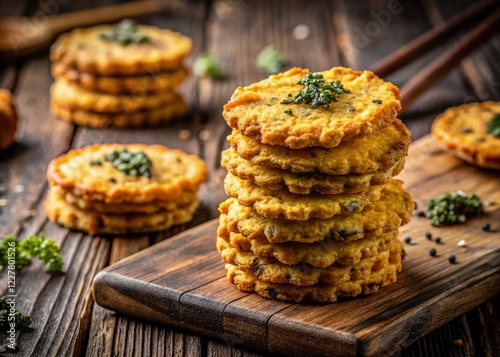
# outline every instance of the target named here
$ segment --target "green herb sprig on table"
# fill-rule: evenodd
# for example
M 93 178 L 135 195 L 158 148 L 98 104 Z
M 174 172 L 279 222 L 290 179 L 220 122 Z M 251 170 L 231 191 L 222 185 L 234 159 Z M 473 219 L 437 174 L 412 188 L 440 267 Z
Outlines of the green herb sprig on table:
M 114 25 L 112 33 L 102 33 L 98 36 L 104 40 L 118 43 L 122 45 L 126 45 L 130 43 L 143 43 L 148 42 L 149 38 L 144 34 L 138 32 L 138 24 L 134 20 L 130 19 L 125 19 Z
M 281 70 L 286 63 L 286 59 L 283 54 L 272 46 L 267 46 L 259 53 L 256 59 L 256 65 L 258 69 L 264 72 L 269 74 L 276 73 Z
M 131 152 L 126 149 L 120 150 L 122 151 L 114 150 L 105 156 L 104 160 L 112 163 L 113 167 L 119 171 L 127 175 L 136 177 L 139 176 L 144 176 L 148 178 L 152 178 L 152 162 L 146 154 L 142 152 Z M 89 164 L 96 165 L 99 160 L 94 160 Z
M 203 77 L 209 77 L 220 80 L 226 78 L 226 74 L 218 67 L 213 58 L 210 54 L 205 53 L 197 57 L 193 65 L 193 72 L 197 75 Z
M 466 219 L 479 216 L 484 214 L 484 208 L 481 199 L 475 194 L 465 194 L 463 191 L 459 190 L 451 193 L 447 192 L 443 193 L 439 198 L 429 200 L 428 205 L 427 217 L 431 219 L 434 226 L 451 225 L 462 223 L 466 221 Z
M 47 265 L 47 273 L 54 273 L 62 270 L 63 262 L 60 252 L 60 248 L 54 240 L 48 238 L 41 232 L 39 236 L 32 235 L 21 241 L 18 238 L 11 235 L 7 236 L 0 241 L 0 265 L 5 267 L 9 265 L 14 265 L 16 269 L 20 269 L 31 264 L 31 259 L 35 257 L 39 258 L 41 262 Z
M 281 104 L 307 104 L 313 109 L 321 106 L 327 109 L 330 107 L 331 102 L 336 102 L 339 96 L 344 93 L 350 93 L 350 91 L 344 88 L 340 81 L 336 81 L 329 84 L 325 83 L 323 75 L 318 73 L 309 73 L 296 84 L 305 85 L 305 88 L 298 93 L 294 98 L 290 93 L 287 99 L 281 101 Z
M 32 322 L 32 317 L 28 314 L 23 313 L 17 309 L 14 310 L 13 315 L 11 312 L 11 306 L 8 299 L 5 296 L 0 299 L 0 328 L 4 331 L 10 328 L 10 323 L 13 322 L 9 320 L 9 316 L 14 316 L 15 321 L 16 325 L 16 329 L 21 330 L 29 330 L 29 327 Z
M 493 136 L 500 137 L 500 113 L 496 113 L 493 117 L 492 119 L 487 122 L 487 133 Z

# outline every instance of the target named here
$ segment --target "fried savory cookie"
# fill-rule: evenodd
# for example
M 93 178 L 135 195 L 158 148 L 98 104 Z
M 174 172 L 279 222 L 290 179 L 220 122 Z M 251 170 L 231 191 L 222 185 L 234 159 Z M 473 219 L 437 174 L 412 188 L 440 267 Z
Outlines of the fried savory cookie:
M 400 173 L 404 166 L 405 160 L 401 159 L 395 165 L 384 171 L 378 171 L 373 173 L 361 174 L 338 175 L 334 176 L 316 172 L 308 173 L 296 173 L 286 170 L 254 164 L 250 161 L 242 158 L 231 148 L 222 152 L 222 158 L 221 165 L 232 174 L 244 180 L 250 180 L 255 184 L 273 190 L 281 190 L 286 189 L 292 193 L 301 194 L 309 194 L 315 192 L 323 194 L 327 194 L 354 193 L 364 191 L 370 186 L 382 185 L 390 182 L 392 177 Z
M 263 144 L 256 140 L 245 136 L 235 131 L 228 137 L 228 141 L 239 156 L 252 162 L 253 164 L 283 169 L 298 173 L 307 172 L 320 172 L 330 175 L 346 175 L 352 173 L 363 174 L 388 170 L 407 155 L 411 139 L 411 135 L 407 128 L 399 119 L 395 119 L 392 124 L 385 127 L 374 133 L 342 142 L 336 147 L 332 149 L 318 147 L 294 150 L 282 146 L 268 145 Z
M 330 148 L 337 146 L 340 142 L 361 134 L 371 134 L 393 122 L 401 108 L 399 89 L 391 83 L 385 82 L 369 71 L 362 72 L 342 67 L 335 67 L 327 71 L 320 72 L 326 85 L 339 80 L 348 93 L 344 92 L 329 104 L 316 106 L 319 103 L 303 104 L 285 104 L 281 102 L 295 98 L 307 86 L 297 83 L 310 73 L 308 69 L 293 68 L 286 72 L 270 76 L 266 79 L 248 86 L 237 88 L 230 100 L 224 107 L 223 116 L 230 127 L 265 144 L 278 145 L 296 149 L 315 146 Z
M 149 203 L 160 201 L 176 200 L 186 191 L 196 191 L 207 176 L 206 164 L 199 158 L 179 150 L 172 149 L 159 145 L 129 144 L 98 144 L 79 149 L 75 149 L 51 161 L 47 173 L 47 178 L 51 186 L 58 186 L 76 196 L 86 200 L 101 201 L 108 203 Z M 143 153 L 151 160 L 151 178 L 144 175 L 135 176 L 129 175 L 115 168 L 112 162 L 104 160 L 106 156 L 111 154 L 115 151 L 122 152 L 125 148 L 130 153 Z
M 256 212 L 253 208 L 243 206 L 234 199 L 229 199 L 219 205 L 219 211 L 227 217 L 228 221 L 227 225 L 230 231 L 240 233 L 249 238 L 273 243 L 292 242 L 308 243 L 326 240 L 350 241 L 362 238 L 366 236 L 397 229 L 409 221 L 414 208 L 414 203 L 411 195 L 404 190 L 402 181 L 394 179 L 388 184 L 383 186 L 379 200 L 367 206 L 360 212 L 348 214 L 337 215 L 327 219 L 310 219 L 305 222 L 286 219 L 282 217 L 274 218 L 266 218 Z
M 432 126 L 431 132 L 433 137 L 442 144 L 445 148 L 471 164 L 486 168 L 500 170 L 500 102 L 490 102 L 472 103 L 450 108 L 443 113 L 437 116 Z
M 253 207 L 258 214 L 270 218 L 276 218 L 282 216 L 290 220 L 308 220 L 314 218 L 327 219 L 336 215 L 357 212 L 361 211 L 366 206 L 378 200 L 383 186 L 372 186 L 361 192 L 357 193 L 346 193 L 335 195 L 323 195 L 319 194 L 299 195 L 283 191 L 276 191 L 257 186 L 250 181 L 246 180 L 242 180 L 228 172 L 224 182 L 225 192 L 231 197 L 235 198 L 239 203 L 248 207 Z
M 125 94 L 142 95 L 162 92 L 173 89 L 185 80 L 188 74 L 188 70 L 183 66 L 169 71 L 137 75 L 119 76 L 121 75 L 111 76 L 103 76 L 86 72 L 80 72 L 73 69 L 67 70 L 58 63 L 54 63 L 51 67 L 53 76 L 58 79 L 62 79 L 68 82 L 75 84 L 88 91 L 94 91 L 115 94 Z
M 167 91 L 149 95 L 122 95 L 99 93 L 86 90 L 75 84 L 59 79 L 51 86 L 51 98 L 53 103 L 60 107 L 65 107 L 73 111 L 77 110 L 101 113 L 103 114 L 108 113 L 112 114 L 121 113 L 133 113 L 141 111 L 150 111 L 168 106 L 180 100 L 180 96 L 176 93 L 172 91 Z
M 51 62 L 58 64 L 64 72 L 73 70 L 107 76 L 148 74 L 172 70 L 181 67 L 181 61 L 191 52 L 193 46 L 190 38 L 171 30 L 142 25 L 137 26 L 137 33 L 144 38 L 144 41 L 132 42 L 125 44 L 105 38 L 111 36 L 115 28 L 111 25 L 100 25 L 95 27 L 85 28 L 79 28 L 60 36 L 52 46 L 50 56 Z
M 18 119 L 15 107 L 11 93 L 7 90 L 0 89 L 0 150 L 5 149 L 11 145 L 14 141 L 17 128 Z
M 373 271 L 379 270 L 388 266 L 390 259 L 393 263 L 401 260 L 402 247 L 400 242 L 396 240 L 392 241 L 389 250 L 383 251 L 372 257 L 361 259 L 358 263 L 351 265 L 341 265 L 336 263 L 324 268 L 318 268 L 305 263 L 290 265 L 283 264 L 272 258 L 258 256 L 246 251 L 238 251 L 228 243 L 219 238 L 217 242 L 217 247 L 220 253 L 223 261 L 232 265 L 243 271 L 249 271 L 255 273 L 256 277 L 262 281 L 274 283 L 285 283 L 297 286 L 311 286 L 319 283 L 334 284 L 339 284 L 351 280 L 367 279 Z M 233 254 L 224 254 L 225 250 L 233 248 Z
M 147 214 L 115 214 L 99 213 L 80 209 L 67 203 L 62 195 L 56 190 L 50 189 L 46 200 L 44 203 L 44 208 L 49 219 L 67 228 L 87 232 L 91 235 L 102 234 L 113 234 L 144 233 L 164 230 L 174 225 L 182 224 L 191 220 L 198 205 L 198 200 L 196 200 L 187 207 L 180 209 L 170 211 L 162 210 Z
M 107 114 L 68 108 L 70 107 L 60 106 L 52 96 L 51 100 L 51 110 L 58 118 L 78 125 L 96 128 L 105 128 L 109 127 L 124 128 L 134 128 L 148 126 L 154 126 L 168 122 L 184 114 L 187 110 L 187 106 L 183 98 L 179 95 L 175 93 L 175 99 L 168 105 L 153 110 L 130 113 Z
M 360 260 L 372 257 L 383 251 L 388 250 L 392 242 L 397 239 L 399 232 L 397 229 L 386 232 L 382 232 L 377 235 L 371 235 L 364 238 L 353 241 L 344 242 L 334 241 L 322 241 L 310 243 L 287 242 L 283 243 L 270 243 L 266 240 L 248 238 L 239 233 L 229 232 L 225 223 L 225 216 L 221 214 L 218 232 L 218 245 L 222 239 L 236 248 L 230 249 L 225 249 L 223 254 L 230 256 L 244 251 L 251 252 L 257 256 L 273 258 L 284 264 L 293 265 L 304 263 L 320 268 L 324 268 L 336 263 L 343 265 L 351 265 L 359 263 Z
M 367 295 L 375 293 L 381 288 L 397 281 L 397 273 L 401 271 L 401 263 L 394 262 L 390 262 L 388 266 L 376 271 L 372 271 L 370 275 L 366 278 L 357 280 L 351 280 L 335 285 L 320 283 L 310 286 L 296 286 L 289 284 L 282 284 L 266 282 L 259 279 L 254 272 L 240 270 L 233 265 L 226 264 L 227 274 L 227 279 L 235 284 L 238 289 L 242 291 L 252 292 L 254 291 L 263 297 L 282 300 L 288 300 L 298 302 L 305 300 L 309 300 L 321 302 L 335 302 L 340 298 L 355 297 L 359 295 Z

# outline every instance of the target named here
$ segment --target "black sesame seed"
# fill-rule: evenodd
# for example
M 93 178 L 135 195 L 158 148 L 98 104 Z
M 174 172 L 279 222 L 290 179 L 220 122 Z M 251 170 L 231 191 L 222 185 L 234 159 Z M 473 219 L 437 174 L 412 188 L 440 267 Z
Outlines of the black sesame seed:
M 438 251 L 434 248 L 432 248 L 429 250 L 429 254 L 434 257 L 436 256 L 437 252 Z
M 432 240 L 432 233 L 428 232 L 427 233 L 426 231 L 425 236 L 428 240 Z
M 482 230 L 487 232 L 490 231 L 491 227 L 490 223 L 487 223 L 482 226 Z
M 437 237 L 433 240 L 437 243 L 440 244 L 441 242 L 441 238 L 439 237 Z
M 450 255 L 449 255 L 448 259 L 450 263 L 454 264 L 456 261 L 456 256 L 452 254 Z
M 403 239 L 405 243 L 410 243 L 411 241 L 411 236 L 405 236 Z

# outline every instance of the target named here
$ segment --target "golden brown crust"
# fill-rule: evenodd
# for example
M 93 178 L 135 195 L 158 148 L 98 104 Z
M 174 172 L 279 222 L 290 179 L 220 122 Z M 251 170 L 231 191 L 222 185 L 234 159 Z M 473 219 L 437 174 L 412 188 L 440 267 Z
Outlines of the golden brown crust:
M 106 128 L 110 127 L 123 128 L 134 128 L 155 126 L 166 123 L 184 114 L 187 110 L 187 106 L 184 100 L 181 96 L 176 96 L 176 98 L 171 104 L 155 110 L 131 113 L 111 114 L 104 114 L 81 110 L 76 110 L 66 107 L 58 105 L 54 99 L 51 100 L 51 110 L 59 119 L 70 122 L 77 125 L 86 126 L 94 128 Z
M 85 90 L 115 94 L 126 94 L 141 95 L 162 92 L 173 89 L 184 81 L 189 72 L 184 66 L 169 71 L 139 75 L 117 76 L 102 76 L 86 72 L 82 72 L 72 69 L 66 69 L 58 63 L 54 63 L 51 67 L 53 76 L 57 79 L 60 78 L 77 85 Z
M 76 196 L 84 199 L 102 201 L 109 203 L 150 203 L 159 200 L 163 201 L 174 200 L 181 196 L 185 191 L 196 191 L 207 176 L 206 164 L 197 157 L 178 150 L 170 149 L 160 145 L 128 144 L 97 144 L 80 149 L 75 149 L 51 161 L 47 173 L 47 179 L 52 186 L 60 186 L 63 190 L 71 192 Z M 110 162 L 105 162 L 101 165 L 90 166 L 90 161 L 101 159 L 113 150 L 120 151 L 125 148 L 132 152 L 142 151 L 152 160 L 152 177 L 148 178 L 143 176 L 135 177 L 124 174 L 114 168 Z
M 222 152 L 222 158 L 221 165 L 232 174 L 244 180 L 249 180 L 258 186 L 264 187 L 273 190 L 281 190 L 285 189 L 296 194 L 309 194 L 315 192 L 330 195 L 344 193 L 354 193 L 364 191 L 370 186 L 382 185 L 390 182 L 392 177 L 399 174 L 404 166 L 405 160 L 401 159 L 393 166 L 384 171 L 378 171 L 373 173 L 361 174 L 335 175 L 329 175 L 318 172 L 306 173 L 296 173 L 278 168 L 254 164 L 249 160 L 244 159 L 239 156 L 234 149 L 230 148 Z
M 49 219 L 67 228 L 87 232 L 91 235 L 102 234 L 130 234 L 154 232 L 164 230 L 174 225 L 182 224 L 191 220 L 198 205 L 198 200 L 193 201 L 187 208 L 172 211 L 162 210 L 148 214 L 107 214 L 84 210 L 78 208 L 67 203 L 57 190 L 50 189 L 44 205 L 45 211 Z
M 220 204 L 219 209 L 222 214 L 227 215 L 227 226 L 230 231 L 242 234 L 250 239 L 255 239 L 261 241 L 268 241 L 272 243 L 293 242 L 309 243 L 326 240 L 350 241 L 362 238 L 366 236 L 394 230 L 409 222 L 414 206 L 413 198 L 403 188 L 401 181 L 393 179 L 391 183 L 384 185 L 379 200 L 364 208 L 361 212 L 334 216 L 328 219 L 312 219 L 305 221 L 295 221 L 282 218 L 267 218 L 260 215 L 252 208 L 241 205 L 234 199 L 230 199 Z
M 500 114 L 500 102 L 490 102 L 472 103 L 450 108 L 443 113 L 437 116 L 432 126 L 431 132 L 434 138 L 442 144 L 445 148 L 471 164 L 486 168 L 500 170 L 500 137 L 496 137 L 487 133 L 486 128 L 487 122 L 493 118 L 496 114 Z
M 366 206 L 378 200 L 383 186 L 371 186 L 367 190 L 357 193 L 349 194 L 345 193 L 336 195 L 323 195 L 319 194 L 301 195 L 290 193 L 286 191 L 274 191 L 254 185 L 251 181 L 242 180 L 232 174 L 228 173 L 224 181 L 224 187 L 227 194 L 231 197 L 235 198 L 241 204 L 248 207 L 253 207 L 258 214 L 268 218 L 277 218 L 281 216 L 290 220 L 298 220 L 302 221 L 314 218 L 325 219 L 330 218 L 336 215 L 357 212 L 361 211 Z
M 281 104 L 281 101 L 287 98 L 289 94 L 296 95 L 304 86 L 296 84 L 302 77 L 309 73 L 308 69 L 293 68 L 286 72 L 270 76 L 269 78 L 245 87 L 237 88 L 230 100 L 224 107 L 223 116 L 230 127 L 265 144 L 278 145 L 296 149 L 317 146 L 329 148 L 336 147 L 340 142 L 361 134 L 364 135 L 373 133 L 394 121 L 401 106 L 399 89 L 391 83 L 385 82 L 369 71 L 360 72 L 341 67 L 335 67 L 322 73 L 326 83 L 339 80 L 350 93 L 341 94 L 337 102 L 333 102 L 328 110 L 322 107 L 313 109 L 305 104 Z M 292 109 L 293 116 L 283 112 L 288 108 Z
M 109 33 L 113 30 L 113 25 L 100 25 L 88 28 L 78 28 L 60 36 L 51 48 L 50 60 L 60 65 L 65 72 L 74 69 L 80 72 L 96 73 L 102 75 L 147 74 L 161 72 L 180 67 L 181 62 L 191 51 L 193 46 L 191 39 L 179 33 L 166 29 L 160 29 L 152 26 L 138 25 L 138 31 L 148 36 L 149 41 L 142 43 L 132 43 L 124 45 L 104 40 L 98 36 L 102 33 Z
M 0 89 L 0 150 L 5 149 L 11 145 L 14 141 L 17 128 L 18 119 L 13 99 L 10 92 L 11 91 Z
M 352 173 L 364 174 L 387 170 L 407 155 L 411 139 L 411 135 L 407 127 L 397 118 L 392 124 L 372 134 L 344 141 L 332 149 L 318 147 L 294 150 L 281 146 L 266 145 L 235 131 L 227 138 L 231 146 L 241 157 L 250 161 L 254 164 L 284 169 L 294 172 L 320 172 L 330 175 L 346 175 Z

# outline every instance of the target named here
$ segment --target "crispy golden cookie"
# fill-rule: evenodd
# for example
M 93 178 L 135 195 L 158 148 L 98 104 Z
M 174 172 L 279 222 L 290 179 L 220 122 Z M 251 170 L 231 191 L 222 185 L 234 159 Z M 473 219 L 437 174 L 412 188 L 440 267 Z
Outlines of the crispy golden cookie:
M 101 39 L 99 34 L 112 32 L 113 25 L 100 25 L 95 27 L 85 28 L 78 28 L 60 36 L 51 48 L 50 59 L 61 67 L 63 71 L 76 70 L 80 72 L 86 72 L 109 76 L 118 75 L 131 75 L 155 73 L 179 68 L 182 60 L 191 52 L 193 44 L 190 38 L 171 30 L 142 25 L 138 25 L 138 32 L 148 36 L 149 41 L 142 43 L 132 43 L 125 45 Z
M 83 89 L 77 85 L 66 81 L 62 79 L 58 79 L 51 87 L 51 99 L 54 104 L 60 107 L 64 107 L 74 111 L 78 110 L 99 113 L 103 114 L 134 113 L 142 111 L 150 111 L 167 107 L 180 100 L 180 95 L 173 91 L 169 91 L 148 95 L 123 95 L 100 93 Z
M 103 201 L 107 203 L 150 203 L 160 201 L 176 200 L 186 191 L 196 191 L 207 176 L 206 164 L 199 158 L 179 150 L 172 149 L 159 145 L 129 144 L 97 144 L 79 149 L 75 149 L 51 161 L 47 173 L 47 179 L 52 186 L 60 186 L 62 189 L 86 200 Z M 120 151 L 126 148 L 131 152 L 144 152 L 152 162 L 152 177 L 148 178 L 144 176 L 135 177 L 124 174 L 113 167 L 112 163 L 104 161 L 101 165 L 90 165 L 91 160 L 100 160 L 114 150 Z
M 227 138 L 231 145 L 241 158 L 249 160 L 254 164 L 284 169 L 296 172 L 320 172 L 330 175 L 346 175 L 352 173 L 371 173 L 388 170 L 407 155 L 411 139 L 411 135 L 407 127 L 397 118 L 392 124 L 372 134 L 342 142 L 337 147 L 330 149 L 319 147 L 294 150 L 281 146 L 266 145 L 235 131 Z
M 399 230 L 394 230 L 380 233 L 376 235 L 370 235 L 358 240 L 345 242 L 333 241 L 322 241 L 311 243 L 285 242 L 286 243 L 270 243 L 266 240 L 256 239 L 250 239 L 238 233 L 229 232 L 224 222 L 225 217 L 221 214 L 218 232 L 218 237 L 237 248 L 233 250 L 226 250 L 225 254 L 234 254 L 241 251 L 249 251 L 258 256 L 274 258 L 283 264 L 292 265 L 303 263 L 309 264 L 315 267 L 324 268 L 336 263 L 343 265 L 350 265 L 357 264 L 362 259 L 369 258 L 389 249 L 390 243 L 398 238 Z
M 49 219 L 63 226 L 68 228 L 87 232 L 91 235 L 102 234 L 115 234 L 144 233 L 164 230 L 174 225 L 182 224 L 191 220 L 198 205 L 198 200 L 194 201 L 191 205 L 183 209 L 175 210 L 171 211 L 163 210 L 148 214 L 106 214 L 83 210 L 69 204 L 64 199 L 56 190 L 51 189 L 44 204 L 44 208 Z
M 80 110 L 76 110 L 66 107 L 58 105 L 52 98 L 51 103 L 51 111 L 61 119 L 78 125 L 96 128 L 106 128 L 110 127 L 123 128 L 135 128 L 147 126 L 156 126 L 170 121 L 175 118 L 185 114 L 187 106 L 184 100 L 181 96 L 177 95 L 176 99 L 168 105 L 154 110 L 131 113 L 109 114 L 104 114 L 95 112 Z
M 487 123 L 496 115 L 500 115 L 500 102 L 490 102 L 472 103 L 450 108 L 436 117 L 431 130 L 433 137 L 443 145 L 446 149 L 451 151 L 459 157 L 470 163 L 481 167 L 500 170 L 500 138 L 487 133 Z
M 17 128 L 18 119 L 15 107 L 11 93 L 7 90 L 0 89 L 0 150 L 5 149 L 11 145 L 14 141 Z
M 86 72 L 82 72 L 72 69 L 67 70 L 58 63 L 54 63 L 51 67 L 53 76 L 58 79 L 60 78 L 68 82 L 73 83 L 86 90 L 115 94 L 130 94 L 141 95 L 162 92 L 173 89 L 184 81 L 188 74 L 188 70 L 184 66 L 168 71 L 148 74 L 120 76 L 102 76 Z
M 339 80 L 350 93 L 344 93 L 340 95 L 337 102 L 332 102 L 329 108 L 320 107 L 313 109 L 307 104 L 280 104 L 290 94 L 294 96 L 305 87 L 296 83 L 310 71 L 306 69 L 293 68 L 286 72 L 270 76 L 269 78 L 246 87 L 237 88 L 230 100 L 224 107 L 223 116 L 230 127 L 239 131 L 244 135 L 255 139 L 265 144 L 280 145 L 295 149 L 316 146 L 331 148 L 335 147 L 343 140 L 347 140 L 359 134 L 371 134 L 392 122 L 401 108 L 399 89 L 391 83 L 385 82 L 369 71 L 362 72 L 342 67 L 336 67 L 321 73 L 327 83 Z M 285 113 L 287 109 L 292 109 L 293 115 Z
M 184 209 L 190 206 L 193 202 L 197 200 L 197 196 L 196 192 L 186 191 L 174 200 L 170 201 L 155 201 L 148 203 L 129 203 L 125 202 L 117 203 L 110 203 L 103 201 L 87 200 L 74 195 L 71 191 L 68 192 L 63 190 L 57 186 L 51 188 L 60 192 L 59 193 L 65 200 L 69 204 L 84 210 L 88 210 L 96 212 L 119 214 L 122 213 L 141 213 L 145 214 L 152 213 L 163 210 L 171 211 Z
M 383 186 L 372 186 L 361 192 L 357 193 L 346 193 L 335 195 L 323 195 L 319 194 L 301 195 L 290 193 L 286 191 L 276 191 L 257 186 L 250 181 L 246 180 L 242 180 L 228 172 L 224 182 L 224 187 L 227 194 L 231 197 L 235 198 L 239 203 L 248 207 L 253 207 L 258 214 L 268 218 L 276 218 L 282 216 L 287 219 L 292 220 L 298 220 L 302 221 L 314 218 L 327 219 L 336 215 L 357 212 L 361 211 L 366 206 L 378 200 Z
M 239 251 L 226 242 L 219 237 L 216 244 L 223 261 L 235 266 L 240 270 L 254 272 L 257 278 L 263 281 L 274 283 L 284 283 L 299 286 L 311 286 L 319 283 L 334 284 L 340 284 L 346 281 L 364 279 L 368 278 L 372 271 L 376 271 L 388 266 L 390 258 L 392 262 L 400 262 L 401 258 L 402 247 L 400 242 L 396 240 L 392 241 L 389 250 L 383 251 L 372 257 L 362 259 L 357 263 L 353 265 L 347 265 L 333 264 L 324 268 L 318 268 L 305 263 L 301 263 L 293 265 L 287 265 L 279 262 L 272 258 L 258 256 L 246 251 Z M 226 254 L 226 250 L 231 250 L 231 254 Z
M 230 199 L 220 204 L 219 210 L 222 214 L 227 215 L 229 231 L 241 233 L 248 238 L 267 241 L 274 243 L 279 243 L 291 241 L 307 243 L 325 240 L 343 240 L 350 241 L 362 238 L 368 235 L 375 235 L 384 232 L 398 229 L 401 225 L 408 223 L 414 208 L 413 198 L 403 188 L 403 183 L 399 180 L 394 179 L 388 184 L 383 186 L 380 199 L 372 204 L 365 207 L 361 212 L 334 216 L 328 219 L 310 219 L 305 222 L 289 220 L 282 217 L 276 218 L 266 218 L 257 213 L 254 209 L 241 205 L 234 199 Z
M 281 190 L 286 189 L 292 193 L 301 194 L 319 193 L 326 194 L 354 193 L 364 191 L 370 186 L 382 185 L 390 182 L 392 177 L 400 173 L 404 166 L 405 161 L 403 158 L 388 170 L 365 174 L 361 174 L 339 175 L 337 176 L 314 172 L 310 173 L 296 173 L 286 170 L 254 164 L 250 161 L 242 158 L 231 148 L 222 152 L 222 158 L 221 165 L 231 173 L 241 179 L 248 180 L 259 186 L 274 190 Z
M 359 295 L 368 295 L 378 292 L 380 288 L 388 285 L 397 281 L 397 273 L 401 271 L 401 263 L 391 263 L 387 267 L 373 272 L 365 279 L 351 280 L 336 285 L 321 283 L 311 286 L 296 286 L 289 284 L 282 284 L 266 282 L 258 279 L 255 273 L 241 270 L 231 264 L 226 264 L 227 274 L 227 279 L 235 284 L 239 290 L 250 292 L 254 291 L 263 297 L 282 300 L 288 300 L 298 302 L 305 300 L 309 300 L 321 302 L 335 302 L 340 298 L 355 297 Z

